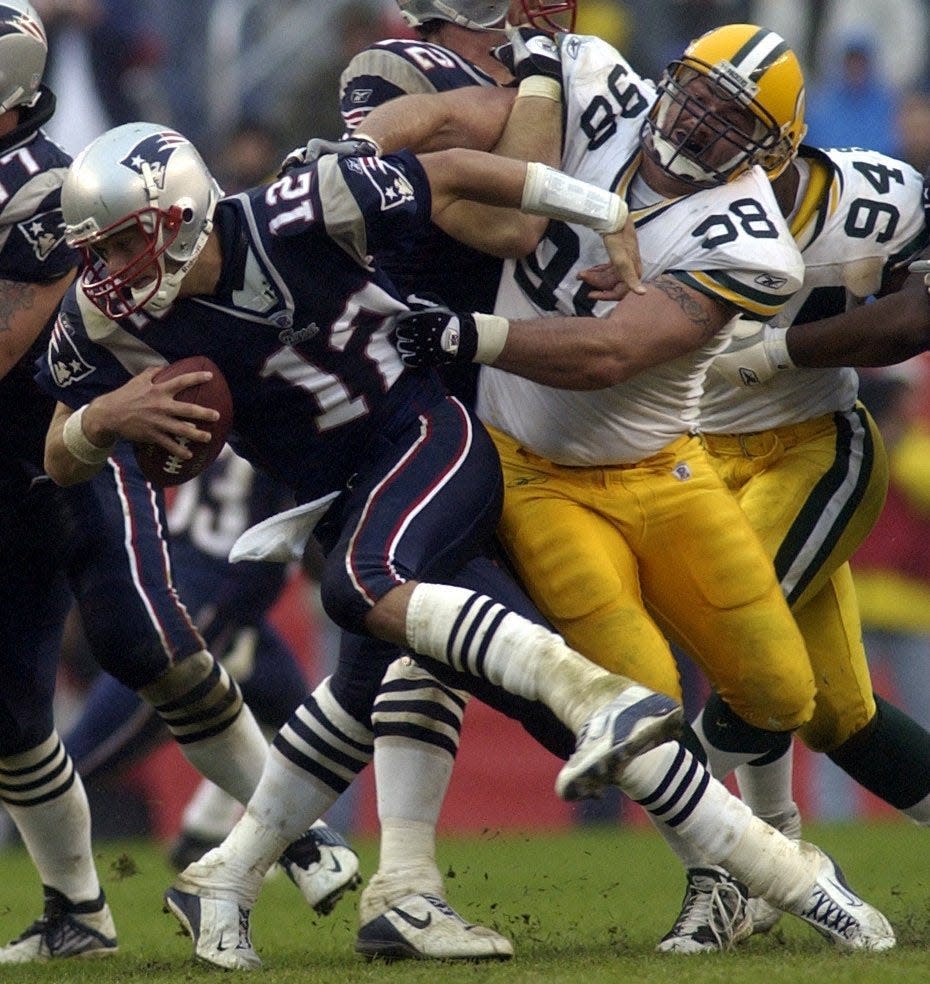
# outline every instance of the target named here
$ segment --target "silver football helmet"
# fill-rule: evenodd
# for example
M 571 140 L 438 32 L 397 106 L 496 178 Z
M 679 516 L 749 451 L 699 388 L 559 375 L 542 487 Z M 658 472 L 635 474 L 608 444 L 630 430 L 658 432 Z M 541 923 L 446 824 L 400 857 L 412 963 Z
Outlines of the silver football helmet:
M 110 318 L 124 317 L 141 309 L 157 314 L 175 301 L 183 279 L 207 241 L 213 225 L 214 209 L 223 193 L 194 146 L 179 133 L 157 124 L 137 122 L 121 125 L 99 136 L 77 155 L 65 177 L 60 194 L 67 242 L 84 253 L 87 262 L 81 285 L 88 298 Z M 134 228 L 139 234 L 140 249 L 131 260 L 114 271 L 104 264 L 106 249 L 96 250 L 108 236 Z
M 30 105 L 35 101 L 45 68 L 48 50 L 48 46 L 44 27 L 35 9 L 26 0 L 0 0 L 0 113 L 21 105 Z

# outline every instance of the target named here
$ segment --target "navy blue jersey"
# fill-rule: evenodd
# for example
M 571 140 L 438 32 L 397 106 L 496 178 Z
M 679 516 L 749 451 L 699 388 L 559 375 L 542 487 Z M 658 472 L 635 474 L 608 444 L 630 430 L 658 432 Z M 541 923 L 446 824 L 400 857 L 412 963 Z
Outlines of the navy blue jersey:
M 0 140 L 0 280 L 22 283 L 42 283 L 57 280 L 79 264 L 77 254 L 64 243 L 59 190 L 71 158 L 38 128 L 54 109 L 54 96 L 45 89 L 37 105 L 24 112 L 18 128 Z M 18 487 L 41 474 L 45 434 L 55 404 L 38 389 L 32 377 L 33 363 L 48 344 L 50 324 L 19 362 L 0 381 L 0 458 L 0 484 Z
M 371 257 L 391 241 L 401 241 L 417 234 L 430 219 L 430 193 L 426 175 L 414 156 L 404 153 L 382 159 L 325 157 L 316 165 L 291 172 L 278 181 L 221 201 L 216 212 L 216 228 L 221 239 L 223 265 L 217 289 L 208 297 L 182 299 L 158 320 L 142 314 L 115 323 L 97 312 L 77 286 L 66 295 L 45 359 L 38 362 L 37 381 L 53 397 L 75 408 L 102 393 L 115 389 L 141 370 L 192 355 L 207 355 L 224 372 L 233 394 L 234 420 L 230 443 L 239 454 L 293 490 L 299 502 L 313 499 L 344 486 L 361 464 L 374 438 L 414 420 L 422 399 L 433 405 L 437 392 L 432 374 L 405 370 L 391 342 L 392 316 L 405 308 L 388 278 L 371 264 Z
M 445 47 L 422 41 L 388 39 L 366 48 L 351 60 L 341 77 L 341 110 L 348 134 L 357 129 L 364 131 L 364 119 L 372 109 L 400 95 L 449 91 L 471 86 L 496 86 L 494 79 L 470 62 Z M 412 293 L 436 295 L 454 310 L 492 311 L 502 267 L 502 260 L 465 246 L 431 224 L 416 244 L 413 252 L 390 247 L 378 256 L 378 261 L 405 297 Z

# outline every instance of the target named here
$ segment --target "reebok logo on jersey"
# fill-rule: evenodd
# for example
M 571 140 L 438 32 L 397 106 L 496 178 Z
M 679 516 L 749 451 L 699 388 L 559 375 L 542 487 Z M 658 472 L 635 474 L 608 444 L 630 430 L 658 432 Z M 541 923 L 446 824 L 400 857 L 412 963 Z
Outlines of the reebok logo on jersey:
M 350 99 L 352 104 L 366 104 L 370 99 L 373 90 L 369 88 L 370 89 L 357 89 L 352 92 Z
M 775 277 L 768 274 L 761 274 L 754 279 L 755 283 L 764 288 L 777 290 L 785 286 L 787 282 L 787 278 Z

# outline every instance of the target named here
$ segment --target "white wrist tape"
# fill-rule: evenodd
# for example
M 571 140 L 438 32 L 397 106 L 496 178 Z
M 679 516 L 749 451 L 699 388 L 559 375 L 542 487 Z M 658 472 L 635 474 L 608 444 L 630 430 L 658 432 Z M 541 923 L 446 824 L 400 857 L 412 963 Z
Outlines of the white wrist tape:
M 62 435 L 64 445 L 71 455 L 79 461 L 87 465 L 96 465 L 104 463 L 112 452 L 114 446 L 100 447 L 92 443 L 86 436 L 83 430 L 82 423 L 83 414 L 89 405 L 85 404 L 67 418 L 63 428 Z
M 529 162 L 527 168 L 520 210 L 528 213 L 586 226 L 601 234 L 613 233 L 622 229 L 627 221 L 628 209 L 623 199 L 613 193 L 572 177 L 538 162 Z
M 528 96 L 548 99 L 558 103 L 562 102 L 562 87 L 559 81 L 548 76 L 532 75 L 523 80 L 518 87 L 517 98 Z
M 477 348 L 473 362 L 490 365 L 494 363 L 503 349 L 509 332 L 509 319 L 493 315 L 478 313 L 473 314 L 477 332 Z
M 768 325 L 765 330 L 765 338 L 764 343 L 767 355 L 776 371 L 796 368 L 788 350 L 787 341 L 788 328 L 779 328 Z

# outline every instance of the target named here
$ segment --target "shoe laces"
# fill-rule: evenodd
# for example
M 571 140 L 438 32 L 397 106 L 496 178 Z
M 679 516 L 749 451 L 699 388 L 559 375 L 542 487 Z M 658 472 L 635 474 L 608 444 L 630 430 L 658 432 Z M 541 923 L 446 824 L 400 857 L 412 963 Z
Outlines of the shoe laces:
M 831 935 L 839 935 L 847 939 L 852 939 L 859 925 L 858 921 L 846 908 L 835 901 L 818 883 L 814 887 L 808 907 L 802 912 L 802 916 L 825 930 Z
M 44 886 L 44 906 L 43 915 L 23 931 L 11 944 L 21 943 L 35 936 L 39 936 L 49 953 L 60 952 L 76 940 L 89 935 L 103 941 L 104 937 L 95 930 L 76 919 L 75 915 L 97 912 L 103 907 L 104 899 L 103 893 L 95 900 L 82 903 L 73 903 L 61 892 L 48 886 Z
M 682 909 L 671 935 L 699 938 L 709 931 L 719 950 L 730 950 L 733 946 L 734 936 L 744 917 L 746 893 L 739 883 L 722 873 L 707 869 L 701 869 L 688 872 L 688 883 Z

